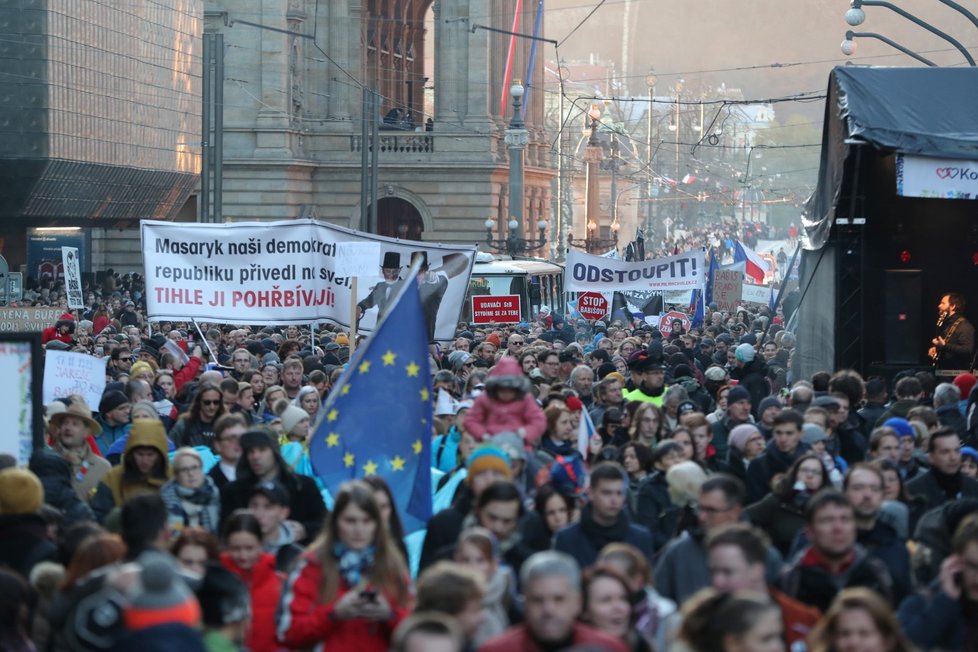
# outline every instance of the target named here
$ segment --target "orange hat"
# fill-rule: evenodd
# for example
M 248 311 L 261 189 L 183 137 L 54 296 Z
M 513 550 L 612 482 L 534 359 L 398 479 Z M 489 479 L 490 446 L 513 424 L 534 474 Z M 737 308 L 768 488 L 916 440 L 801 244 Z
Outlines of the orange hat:
M 486 342 L 493 344 L 497 349 L 500 348 L 501 342 L 500 337 L 494 332 L 485 338 Z
M 338 333 L 335 338 L 336 343 L 341 346 L 349 346 L 349 340 L 348 336 L 344 333 Z

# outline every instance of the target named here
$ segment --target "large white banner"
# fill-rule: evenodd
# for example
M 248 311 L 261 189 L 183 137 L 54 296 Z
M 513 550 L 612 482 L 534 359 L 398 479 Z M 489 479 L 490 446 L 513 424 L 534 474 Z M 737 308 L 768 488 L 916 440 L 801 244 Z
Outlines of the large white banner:
M 633 262 L 628 262 L 591 255 L 571 249 L 567 255 L 564 277 L 564 289 L 571 292 L 589 291 L 606 292 L 636 290 L 657 290 L 662 291 L 703 289 L 705 273 L 703 250 L 688 252 L 666 258 Z
M 206 322 L 264 325 L 328 321 L 347 328 L 351 322 L 352 277 L 336 270 L 372 270 L 369 276 L 357 276 L 356 310 L 360 316 L 359 330 L 370 332 L 398 290 L 415 254 L 425 260 L 419 279 L 431 340 L 447 341 L 453 338 L 475 257 L 476 247 L 413 243 L 364 233 L 311 220 L 291 220 L 267 223 L 186 224 L 152 221 L 142 221 L 141 232 L 145 268 L 147 311 L 150 320 L 186 321 L 192 318 Z M 347 243 L 378 243 L 379 247 L 349 247 Z M 342 256 L 370 256 L 369 261 L 344 259 Z
M 902 196 L 949 199 L 978 199 L 978 161 L 971 161 L 931 158 L 899 154 L 896 158 L 896 172 L 897 194 Z

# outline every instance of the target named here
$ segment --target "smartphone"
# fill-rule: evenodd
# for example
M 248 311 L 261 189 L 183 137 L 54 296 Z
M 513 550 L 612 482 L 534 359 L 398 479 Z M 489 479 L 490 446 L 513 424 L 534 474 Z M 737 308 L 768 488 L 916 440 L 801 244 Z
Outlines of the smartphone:
M 373 589 L 368 589 L 360 592 L 360 597 L 366 601 L 375 602 L 377 598 L 377 591 Z

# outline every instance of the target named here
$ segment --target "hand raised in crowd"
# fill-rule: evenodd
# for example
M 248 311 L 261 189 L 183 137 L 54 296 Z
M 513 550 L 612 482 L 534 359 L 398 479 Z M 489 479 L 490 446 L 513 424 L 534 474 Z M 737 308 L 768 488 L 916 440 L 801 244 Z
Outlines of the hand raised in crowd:
M 952 554 L 942 562 L 939 577 L 941 590 L 949 597 L 954 600 L 958 600 L 962 594 L 961 581 L 963 573 L 963 561 L 960 555 L 956 554 Z
M 360 605 L 360 617 L 372 621 L 383 622 L 388 620 L 392 617 L 393 613 L 389 603 L 383 595 L 379 593 L 374 593 L 368 598 L 362 598 Z

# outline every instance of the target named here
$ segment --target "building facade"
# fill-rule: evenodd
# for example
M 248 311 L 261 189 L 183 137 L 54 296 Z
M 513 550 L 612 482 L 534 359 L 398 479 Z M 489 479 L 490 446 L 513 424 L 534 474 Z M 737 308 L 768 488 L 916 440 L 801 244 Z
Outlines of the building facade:
M 525 153 L 524 231 L 531 234 L 538 219 L 550 220 L 551 147 L 543 126 L 543 46 L 532 70 L 528 68 L 532 40 L 517 38 L 510 53 L 511 36 L 483 29 L 513 30 L 514 0 L 488 3 L 471 0 L 215 0 L 207 3 L 204 29 L 224 35 L 224 114 L 222 220 L 273 220 L 308 215 L 350 228 L 366 230 L 361 190 L 363 147 L 370 148 L 374 138 L 362 139 L 363 87 L 379 94 L 379 106 L 367 119 L 378 123 L 377 234 L 437 242 L 478 242 L 486 240 L 485 220 L 491 218 L 504 228 L 509 216 L 508 157 L 503 135 L 512 112 L 506 80 L 507 59 L 511 61 L 511 81 L 530 79 L 525 119 L 530 138 Z M 537 3 L 523 3 L 516 32 L 532 33 Z

